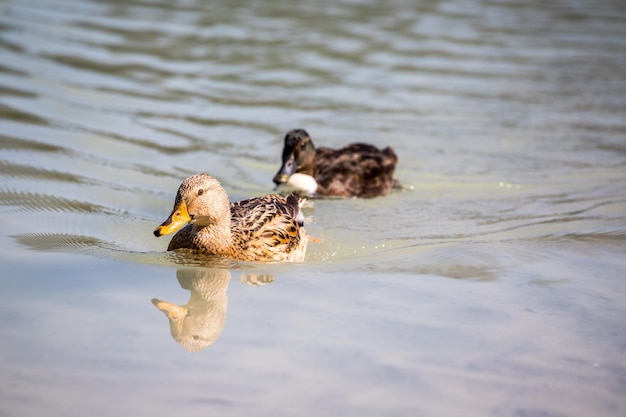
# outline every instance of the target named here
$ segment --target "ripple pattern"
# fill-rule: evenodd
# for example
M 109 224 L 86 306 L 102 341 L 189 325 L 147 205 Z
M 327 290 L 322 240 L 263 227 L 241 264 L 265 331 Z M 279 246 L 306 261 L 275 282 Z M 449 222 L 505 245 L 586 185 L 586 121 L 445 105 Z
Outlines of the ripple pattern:
M 22 214 L 42 235 L 69 233 L 56 229 L 80 212 L 71 233 L 139 250 L 162 251 L 162 244 L 151 239 L 148 232 L 169 208 L 176 188 L 183 176 L 203 170 L 218 175 L 234 199 L 272 192 L 271 174 L 277 169 L 283 132 L 294 127 L 307 127 L 318 145 L 335 146 L 357 140 L 393 146 L 402 157 L 398 174 L 407 190 L 380 201 L 314 202 L 309 229 L 326 238 L 326 247 L 312 250 L 313 261 L 346 260 L 374 253 L 393 258 L 395 251 L 377 252 L 383 243 L 403 253 L 410 248 L 459 242 L 534 241 L 572 237 L 623 242 L 626 150 L 626 5 L 618 1 L 469 1 L 316 2 L 262 1 L 257 2 L 18 0 L 0 3 L 0 210 Z M 26 234 L 29 227 L 11 226 L 13 235 Z M 358 237 L 359 243 L 346 242 L 346 230 Z

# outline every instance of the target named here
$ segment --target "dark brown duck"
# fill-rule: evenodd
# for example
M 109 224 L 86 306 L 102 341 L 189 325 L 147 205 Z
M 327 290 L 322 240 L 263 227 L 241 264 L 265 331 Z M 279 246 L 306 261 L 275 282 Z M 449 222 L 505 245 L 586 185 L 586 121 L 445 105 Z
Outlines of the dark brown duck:
M 387 147 L 382 150 L 370 144 L 358 143 L 351 144 L 336 150 L 324 147 L 316 148 L 307 132 L 303 129 L 293 129 L 286 134 L 282 156 L 282 165 L 278 172 L 273 179 L 277 186 L 285 186 L 301 194 L 325 196 L 336 196 L 370 198 L 387 195 L 397 183 L 393 176 L 398 158 L 392 148 Z

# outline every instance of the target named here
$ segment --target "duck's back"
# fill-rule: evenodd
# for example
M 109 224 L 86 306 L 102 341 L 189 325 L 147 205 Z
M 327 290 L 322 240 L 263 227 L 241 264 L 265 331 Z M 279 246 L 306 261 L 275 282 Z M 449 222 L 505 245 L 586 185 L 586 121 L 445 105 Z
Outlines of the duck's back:
M 389 193 L 395 183 L 393 176 L 398 159 L 394 151 L 389 146 L 381 150 L 371 144 L 355 143 L 338 150 L 322 147 L 316 149 L 315 162 L 315 178 L 318 184 L 317 194 L 323 195 L 352 196 L 370 198 L 378 196 L 383 196 Z
M 298 198 L 291 194 L 284 198 L 277 195 L 272 195 L 244 200 L 231 204 L 231 220 L 233 236 L 233 257 L 243 260 L 254 261 L 303 261 L 306 249 L 307 239 L 302 224 Z

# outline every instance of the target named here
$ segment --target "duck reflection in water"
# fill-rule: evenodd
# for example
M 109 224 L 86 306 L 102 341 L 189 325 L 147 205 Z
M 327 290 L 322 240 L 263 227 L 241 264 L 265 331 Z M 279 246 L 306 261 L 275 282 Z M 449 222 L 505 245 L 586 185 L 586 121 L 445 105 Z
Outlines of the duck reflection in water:
M 207 268 L 197 269 L 179 269 L 176 274 L 181 287 L 190 291 L 190 298 L 186 304 L 180 305 L 154 298 L 151 302 L 169 318 L 171 336 L 188 351 L 197 352 L 205 349 L 218 339 L 223 329 L 225 323 L 228 299 L 227 298 L 227 290 L 231 275 L 228 269 Z
M 225 325 L 228 300 L 227 291 L 231 276 L 229 269 L 211 268 L 192 268 L 188 269 L 179 269 L 176 274 L 181 287 L 190 291 L 190 298 L 186 304 L 180 305 L 154 298 L 151 303 L 168 317 L 172 337 L 189 352 L 199 352 L 212 345 L 219 337 Z M 268 284 L 274 280 L 273 275 L 248 273 L 241 276 L 241 281 L 250 285 L 258 286 Z

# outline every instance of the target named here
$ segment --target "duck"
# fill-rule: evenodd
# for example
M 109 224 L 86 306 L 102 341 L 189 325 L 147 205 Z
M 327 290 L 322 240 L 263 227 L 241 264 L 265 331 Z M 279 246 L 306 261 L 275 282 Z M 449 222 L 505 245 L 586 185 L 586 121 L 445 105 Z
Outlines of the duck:
M 292 129 L 285 135 L 282 156 L 282 165 L 272 180 L 277 188 L 291 190 L 299 195 L 371 198 L 387 195 L 398 183 L 393 177 L 398 160 L 397 155 L 391 147 L 380 149 L 373 145 L 364 143 L 356 143 L 350 144 L 340 149 L 333 149 L 325 147 L 316 148 L 308 132 L 303 129 Z
M 216 178 L 203 172 L 184 179 L 177 192 L 173 209 L 168 218 L 154 230 L 154 235 L 158 237 L 176 232 L 169 243 L 168 250 L 189 249 L 235 260 L 257 262 L 300 262 L 304 260 L 308 243 L 308 237 L 303 226 L 304 217 L 300 210 L 303 201 L 292 193 L 285 197 L 275 194 L 251 198 L 231 203 L 225 190 Z

